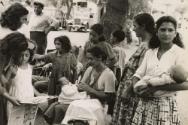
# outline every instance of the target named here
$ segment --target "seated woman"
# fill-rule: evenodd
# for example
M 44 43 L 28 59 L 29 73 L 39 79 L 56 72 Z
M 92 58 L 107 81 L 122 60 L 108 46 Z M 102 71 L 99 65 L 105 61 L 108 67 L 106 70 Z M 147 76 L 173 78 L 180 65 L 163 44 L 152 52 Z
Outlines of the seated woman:
M 87 93 L 90 97 L 91 98 L 99 99 L 102 104 L 107 103 L 109 108 L 108 113 L 111 114 L 112 114 L 114 100 L 115 94 L 115 83 L 116 79 L 114 74 L 113 73 L 105 64 L 106 59 L 107 57 L 105 53 L 98 47 L 94 47 L 88 50 L 87 51 L 87 57 L 91 66 L 87 68 L 81 81 L 77 86 L 79 91 L 86 91 Z M 47 111 L 46 109 L 45 116 L 48 118 L 53 118 L 51 119 L 54 125 L 57 124 L 61 123 L 61 122 L 64 117 L 66 111 L 69 105 L 67 104 L 56 103 L 51 105 Z

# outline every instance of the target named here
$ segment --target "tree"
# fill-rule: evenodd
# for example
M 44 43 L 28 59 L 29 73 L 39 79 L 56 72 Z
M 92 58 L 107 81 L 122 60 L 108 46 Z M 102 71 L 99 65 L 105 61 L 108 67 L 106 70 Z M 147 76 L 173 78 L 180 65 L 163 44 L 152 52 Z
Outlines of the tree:
M 147 12 L 151 12 L 151 2 L 154 0 L 129 0 L 129 10 L 128 15 L 130 19 L 133 19 L 134 16 L 140 13 Z
M 70 17 L 71 12 L 73 5 L 73 0 L 62 0 L 62 4 L 65 4 L 67 7 L 66 19 L 69 19 Z
M 102 15 L 100 22 L 104 25 L 104 32 L 107 39 L 109 38 L 112 31 L 116 29 L 118 29 L 123 26 L 124 22 L 125 22 L 126 16 L 128 12 L 128 0 L 109 0 L 107 1 L 106 2 L 106 6 L 104 5 L 103 9 L 105 10 L 106 8 L 106 12 Z
M 128 18 L 133 19 L 133 17 L 139 13 L 144 12 L 151 12 L 151 2 L 154 0 L 104 0 L 107 2 L 106 5 L 106 12 L 102 17 L 100 22 L 104 25 L 104 27 L 105 35 L 107 39 L 109 38 L 112 31 L 120 28 L 121 26 L 123 29 L 124 24 Z M 105 6 L 104 4 L 103 6 Z

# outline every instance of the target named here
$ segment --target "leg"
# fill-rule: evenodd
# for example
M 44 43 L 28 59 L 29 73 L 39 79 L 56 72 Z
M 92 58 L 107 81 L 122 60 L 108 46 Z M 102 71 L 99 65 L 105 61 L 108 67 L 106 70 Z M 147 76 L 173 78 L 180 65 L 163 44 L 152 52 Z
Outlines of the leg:
M 67 104 L 58 104 L 60 105 L 56 105 L 55 108 L 54 122 L 56 124 L 60 124 L 63 119 L 65 115 L 66 111 L 67 110 L 69 105 Z
M 50 124 L 52 124 L 54 117 L 55 106 L 59 104 L 58 102 L 53 102 L 55 103 L 49 104 L 49 107 L 45 110 L 44 115 L 45 120 Z

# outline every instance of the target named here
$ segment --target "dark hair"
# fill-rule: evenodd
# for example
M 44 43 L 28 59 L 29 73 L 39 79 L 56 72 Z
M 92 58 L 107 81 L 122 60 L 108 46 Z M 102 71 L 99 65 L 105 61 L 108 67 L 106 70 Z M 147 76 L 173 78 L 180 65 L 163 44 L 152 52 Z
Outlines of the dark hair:
M 26 49 L 29 50 L 30 56 L 30 57 L 28 61 L 32 66 L 33 64 L 34 66 L 35 62 L 33 59 L 34 54 L 34 50 L 30 49 Z
M 125 35 L 124 31 L 120 30 L 117 30 L 113 32 L 112 35 L 117 38 L 117 42 L 120 42 L 124 40 L 125 36 Z
M 15 3 L 11 5 L 7 10 L 3 12 L 1 16 L 1 20 L 0 22 L 2 27 L 7 27 L 12 30 L 16 30 L 21 27 L 22 23 L 21 24 L 20 18 L 29 13 L 27 9 L 20 4 L 19 3 Z
M 28 45 L 26 37 L 22 34 L 18 32 L 13 32 L 15 33 L 12 33 L 6 36 L 1 40 L 2 42 L 1 49 L 2 53 L 8 57 L 11 57 L 12 56 L 15 62 L 18 62 L 18 58 L 21 52 L 25 51 L 28 47 Z
M 163 16 L 157 20 L 156 25 L 156 32 L 164 22 L 169 22 L 173 24 L 175 29 L 177 29 L 177 21 L 171 16 Z M 156 35 L 154 35 L 154 36 L 151 40 L 149 46 L 149 47 L 154 49 L 155 48 L 159 47 L 160 45 L 160 41 Z M 180 35 L 178 32 L 175 38 L 174 37 L 173 43 L 177 45 L 182 48 L 184 48 L 184 45 L 181 38 L 180 39 Z
M 70 39 L 66 36 L 58 36 L 60 37 L 56 37 L 54 41 L 55 43 L 55 41 L 59 41 L 62 45 L 62 49 L 66 51 L 64 52 L 69 52 L 71 49 L 71 44 Z
M 44 7 L 44 4 L 43 4 L 39 2 L 34 2 L 35 7 L 36 6 L 40 6 L 43 10 Z
M 95 46 L 91 48 L 86 51 L 91 54 L 93 54 L 91 55 L 97 58 L 102 58 L 102 61 L 106 61 L 107 57 L 106 53 L 98 46 Z
M 101 36 L 99 39 L 99 41 L 105 41 L 105 38 L 103 34 L 104 32 L 104 28 L 102 24 L 96 24 L 92 25 L 90 29 L 94 31 L 99 35 Z
M 156 33 L 155 32 L 155 23 L 154 19 L 150 14 L 146 13 L 141 13 L 143 14 L 140 14 L 134 17 L 135 22 L 141 26 L 144 26 L 146 31 L 152 34 Z

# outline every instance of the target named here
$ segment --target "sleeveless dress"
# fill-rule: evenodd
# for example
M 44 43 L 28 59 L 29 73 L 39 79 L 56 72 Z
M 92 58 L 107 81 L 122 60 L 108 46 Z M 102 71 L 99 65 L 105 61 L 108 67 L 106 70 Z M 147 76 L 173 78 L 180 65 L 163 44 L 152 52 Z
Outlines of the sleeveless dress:
M 31 65 L 28 64 L 27 68 L 26 69 L 22 69 L 18 67 L 18 70 L 16 75 L 12 81 L 12 83 L 10 87 L 9 93 L 10 95 L 15 97 L 20 100 L 20 101 L 25 99 L 28 98 L 34 97 L 34 90 L 32 84 L 32 69 Z M 8 111 L 8 115 L 10 114 L 13 106 L 10 102 L 8 102 L 7 111 Z

